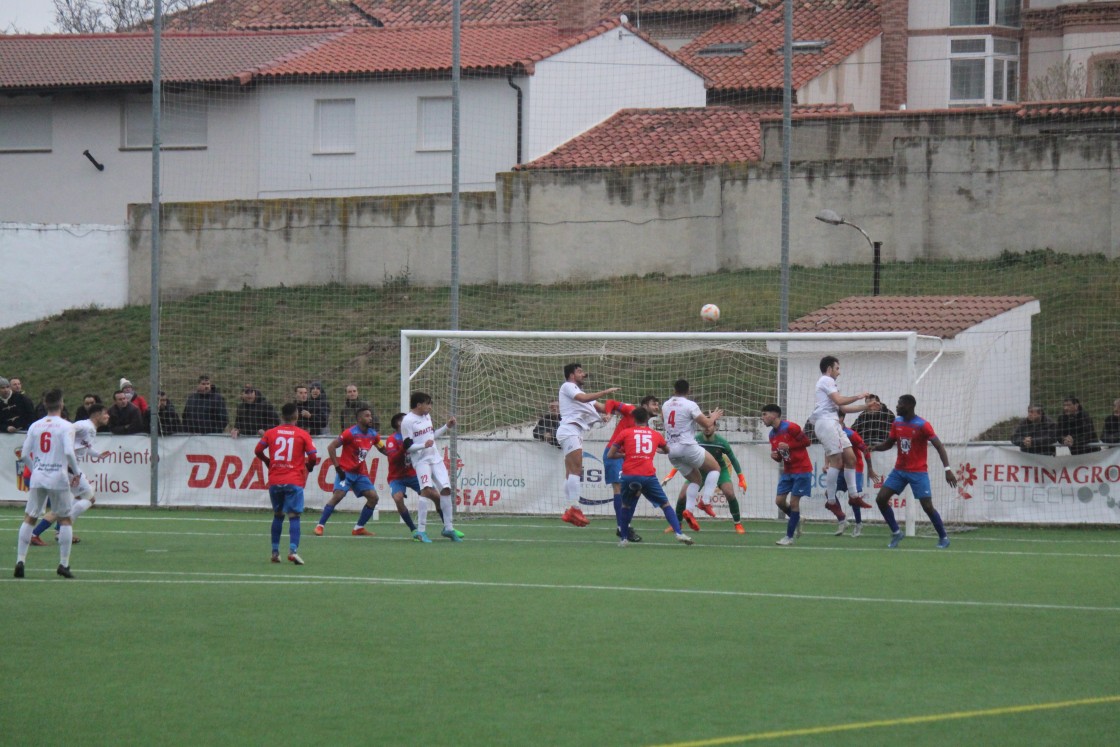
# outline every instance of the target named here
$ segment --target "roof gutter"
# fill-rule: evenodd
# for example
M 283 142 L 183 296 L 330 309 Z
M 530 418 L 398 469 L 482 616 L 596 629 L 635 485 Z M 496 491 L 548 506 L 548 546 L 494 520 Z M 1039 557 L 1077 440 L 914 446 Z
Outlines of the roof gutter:
M 507 78 L 507 84 L 517 92 L 516 138 L 516 164 L 521 164 L 523 155 L 522 133 L 523 117 L 523 90 L 513 82 L 513 77 L 512 75 Z

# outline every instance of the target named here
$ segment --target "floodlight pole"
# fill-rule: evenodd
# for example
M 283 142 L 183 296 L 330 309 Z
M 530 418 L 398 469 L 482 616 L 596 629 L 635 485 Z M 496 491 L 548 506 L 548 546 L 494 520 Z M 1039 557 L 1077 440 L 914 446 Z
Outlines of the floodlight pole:
M 845 225 L 854 228 L 862 234 L 867 241 L 873 252 L 873 295 L 877 297 L 880 293 L 880 274 L 882 241 L 873 241 L 867 232 L 859 226 L 838 215 L 835 211 L 825 209 L 815 216 L 817 220 L 832 225 Z
M 161 385 L 159 367 L 161 303 L 160 291 L 161 261 L 161 223 L 160 219 L 161 203 L 160 185 L 161 179 L 161 49 L 162 23 L 162 0 L 155 0 L 153 7 L 152 125 L 152 175 L 150 220 L 151 234 L 150 275 L 150 329 L 149 360 L 150 396 L 156 411 L 151 418 L 149 434 L 150 460 L 150 506 L 158 506 L 160 461 L 159 456 L 159 444 L 160 428 L 158 402 Z

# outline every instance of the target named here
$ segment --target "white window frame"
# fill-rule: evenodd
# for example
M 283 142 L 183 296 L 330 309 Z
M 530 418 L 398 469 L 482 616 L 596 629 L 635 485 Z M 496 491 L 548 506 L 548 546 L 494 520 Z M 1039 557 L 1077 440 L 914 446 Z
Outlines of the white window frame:
M 425 110 L 429 104 L 445 103 L 450 107 L 452 100 L 452 96 L 422 96 L 417 99 L 417 136 L 416 151 L 421 152 L 443 152 L 451 150 L 452 140 L 450 108 L 447 112 L 446 123 L 446 133 L 440 133 L 438 138 L 431 137 L 426 126 L 427 117 Z
M 346 155 L 356 153 L 356 98 L 340 98 L 316 99 L 314 110 L 314 140 L 313 155 Z
M 53 152 L 53 103 L 52 98 L 23 96 L 0 103 L 0 152 L 22 153 L 43 152 Z M 17 122 L 15 116 L 17 112 L 23 115 Z
M 958 28 L 994 26 L 999 26 L 1009 28 L 1021 28 L 1022 22 L 1023 2 L 1019 0 L 1019 24 L 1015 26 L 1010 26 L 1006 24 L 998 23 L 997 11 L 999 0 L 974 0 L 980 4 L 986 2 L 988 6 L 986 23 L 978 23 L 957 24 L 953 23 L 952 12 L 953 0 L 949 0 L 949 26 L 953 28 Z
M 948 38 L 947 89 L 949 93 L 948 104 L 950 108 L 959 107 L 990 106 L 1014 103 L 1019 99 L 1018 83 L 1021 47 L 1018 41 L 989 35 L 985 36 L 957 36 Z M 953 98 L 952 77 L 953 62 L 982 60 L 984 68 L 984 90 L 982 98 L 971 98 L 967 99 Z M 953 52 L 953 41 L 975 41 L 983 40 L 983 51 L 971 52 Z M 1014 73 L 1015 95 L 1011 97 L 1006 96 L 1007 71 L 1009 63 L 1014 65 Z M 1016 45 L 1017 52 L 1013 54 L 995 51 L 996 40 L 1009 41 Z M 998 71 L 1002 75 L 1005 88 L 1003 97 L 996 97 L 995 75 Z
M 208 145 L 208 98 L 203 91 L 163 91 L 161 95 L 161 149 L 189 150 L 194 149 L 206 149 Z M 121 102 L 121 150 L 152 150 L 151 93 L 138 93 L 126 95 Z

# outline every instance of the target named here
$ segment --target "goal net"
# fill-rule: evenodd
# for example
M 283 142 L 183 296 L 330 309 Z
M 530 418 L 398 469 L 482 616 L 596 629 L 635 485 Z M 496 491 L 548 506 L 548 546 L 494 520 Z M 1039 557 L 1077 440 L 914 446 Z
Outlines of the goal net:
M 563 456 L 551 441 L 545 418 L 563 382 L 563 365 L 578 361 L 588 373 L 584 391 L 621 387 L 611 398 L 636 405 L 647 393 L 663 400 L 671 396 L 674 381 L 682 377 L 690 381 L 693 399 L 705 410 L 724 409 L 719 433 L 731 443 L 747 481 L 747 489 L 737 495 L 744 519 L 775 518 L 773 499 L 778 477 L 759 410 L 768 403 L 780 403 L 787 417 L 802 424 L 811 410 L 821 357 L 832 354 L 842 360 L 842 390 L 875 392 L 892 408 L 897 396 L 914 390 L 942 357 L 941 341 L 908 333 L 860 333 L 856 334 L 465 332 L 404 330 L 401 334 L 401 411 L 406 411 L 411 392 L 423 391 L 434 397 L 433 422 L 440 423 L 453 413 L 459 423 L 453 438 L 440 445 L 454 469 L 458 511 L 477 516 L 504 514 L 558 516 L 565 510 Z M 612 488 L 604 482 L 602 458 L 617 421 L 614 417 L 593 428 L 585 441 L 581 507 L 590 518 L 612 516 Z M 814 496 L 823 495 L 823 451 L 813 445 Z M 809 501 L 804 516 L 809 520 L 829 518 L 822 501 Z M 714 504 L 719 521 L 730 518 L 727 503 L 717 491 Z M 876 454 L 876 464 L 882 472 L 890 466 L 894 454 Z M 684 481 L 678 476 L 665 487 L 674 500 Z M 667 457 L 657 455 L 659 475 L 668 475 L 670 468 Z M 642 503 L 639 516 L 659 516 L 647 502 Z M 951 501 L 948 487 L 941 484 L 937 498 Z

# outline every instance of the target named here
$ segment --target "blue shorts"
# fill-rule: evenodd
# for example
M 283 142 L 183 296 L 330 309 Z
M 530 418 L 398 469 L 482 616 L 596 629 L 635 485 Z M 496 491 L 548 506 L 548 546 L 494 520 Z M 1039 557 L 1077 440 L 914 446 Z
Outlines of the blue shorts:
M 613 485 L 621 482 L 622 475 L 621 472 L 624 460 L 623 458 L 615 459 L 608 459 L 607 455 L 610 449 L 609 444 L 603 454 L 604 475 L 605 483 Z
M 345 479 L 339 479 L 337 475 L 334 484 L 334 491 L 339 491 L 343 492 L 352 491 L 355 495 L 360 497 L 367 491 L 375 491 L 375 487 L 367 475 L 345 472 Z
M 850 498 L 853 494 L 848 490 L 845 477 L 842 471 L 839 475 L 837 485 L 837 492 L 847 492 Z M 864 476 L 863 472 L 856 472 L 856 488 L 855 495 L 859 495 L 862 494 L 864 486 Z
M 412 476 L 403 479 L 390 481 L 389 485 L 390 495 L 405 494 L 406 488 L 411 489 L 419 495 L 421 489 L 419 482 L 416 476 Z
M 793 495 L 797 497 L 806 497 L 810 495 L 812 491 L 812 472 L 804 473 L 782 473 L 777 486 L 776 495 L 779 496 L 791 493 Z
M 908 484 L 915 498 L 922 499 L 931 497 L 932 493 L 928 472 L 913 472 L 896 470 L 892 471 L 883 483 L 883 487 L 890 489 L 894 494 L 901 494 Z
M 290 513 L 301 514 L 304 509 L 304 488 L 294 485 L 271 485 L 269 489 L 269 495 L 272 506 L 275 513 Z
M 623 486 L 621 496 L 624 501 L 637 499 L 642 494 L 655 506 L 662 507 L 668 504 L 668 499 L 656 475 L 651 476 L 621 475 L 620 479 Z

